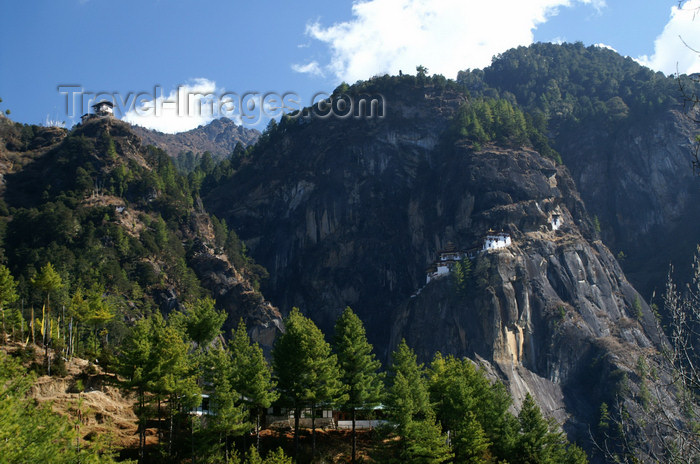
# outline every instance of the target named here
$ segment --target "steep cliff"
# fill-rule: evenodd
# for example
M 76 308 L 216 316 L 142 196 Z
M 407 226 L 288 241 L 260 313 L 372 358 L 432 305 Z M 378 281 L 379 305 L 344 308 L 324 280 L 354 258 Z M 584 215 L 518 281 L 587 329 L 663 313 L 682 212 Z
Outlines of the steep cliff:
M 365 320 L 369 336 L 384 359 L 401 338 L 405 338 L 425 362 L 436 350 L 480 360 L 507 381 L 518 401 L 528 391 L 578 439 L 584 439 L 602 401 L 612 398 L 621 373 L 632 372 L 639 352 L 654 354 L 659 338 L 650 309 L 627 280 L 614 257 L 601 241 L 567 170 L 529 147 L 504 143 L 474 144 L 447 136 L 459 105 L 466 99 L 459 91 L 434 83 L 425 84 L 400 78 L 377 78 L 369 90 L 384 91 L 386 118 L 284 121 L 253 154 L 254 161 L 208 195 L 204 204 L 231 222 L 272 277 L 263 292 L 285 312 L 297 305 L 329 334 L 334 320 L 347 304 Z M 426 270 L 449 244 L 459 250 L 473 249 L 472 275 L 457 288 L 452 274 L 426 284 Z M 511 245 L 495 251 L 478 252 L 489 229 L 510 233 Z M 555 215 L 561 219 L 561 226 L 554 232 L 551 222 Z
M 650 298 L 653 291 L 661 292 L 670 261 L 680 269 L 688 268 L 695 247 L 700 240 L 700 184 L 690 165 L 697 125 L 680 106 L 656 112 L 640 121 L 606 126 L 599 124 L 583 124 L 574 130 L 562 132 L 557 138 L 557 145 L 590 211 L 599 217 L 602 237 L 611 248 L 627 255 L 622 264 L 629 277 L 646 297 Z
M 560 45 L 540 43 L 510 50 L 495 58 L 491 65 L 483 70 L 461 72 L 458 79 L 475 95 L 493 92 L 511 96 L 536 119 L 547 122 L 549 138 L 570 171 L 591 215 L 598 217 L 603 240 L 617 254 L 621 252 L 627 257 L 621 263 L 629 278 L 647 299 L 663 288 L 669 262 L 673 262 L 678 269 L 687 269 L 699 238 L 697 231 L 700 227 L 700 184 L 692 169 L 695 136 L 698 132 L 697 114 L 689 114 L 690 106 L 685 104 L 685 95 L 698 94 L 698 83 L 686 76 L 667 76 L 644 67 L 628 57 L 623 57 L 611 50 L 595 46 L 585 47 L 581 43 Z

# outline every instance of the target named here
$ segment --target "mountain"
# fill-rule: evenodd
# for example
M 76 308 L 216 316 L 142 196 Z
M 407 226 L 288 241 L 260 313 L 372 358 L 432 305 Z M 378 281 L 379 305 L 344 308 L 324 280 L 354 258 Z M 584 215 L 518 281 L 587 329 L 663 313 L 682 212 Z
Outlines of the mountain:
M 666 339 L 646 298 L 661 285 L 668 261 L 694 247 L 697 233 L 697 188 L 689 163 L 695 126 L 685 116 L 675 80 L 650 71 L 610 51 L 578 44 L 535 45 L 503 53 L 487 69 L 463 71 L 455 82 L 440 76 L 383 76 L 334 90 L 330 100 L 352 102 L 353 114 L 318 106 L 273 122 L 245 152 L 235 143 L 238 156 L 215 164 L 205 157 L 180 175 L 169 156 L 240 129 L 223 119 L 187 134 L 167 137 L 166 152 L 128 124 L 109 118 L 94 118 L 71 130 L 25 126 L 0 119 L 0 235 L 4 261 L 17 278 L 25 307 L 41 307 L 44 297 L 31 285 L 36 274 L 51 261 L 66 284 L 51 302 L 71 306 L 76 294 L 97 294 L 119 313 L 100 333 L 84 333 L 86 339 L 108 336 L 116 346 L 135 319 L 189 308 L 211 296 L 227 314 L 226 331 L 243 318 L 253 339 L 268 351 L 283 328 L 281 316 L 297 306 L 330 336 L 336 317 L 349 305 L 362 319 L 379 356 L 385 363 L 403 338 L 425 363 L 438 351 L 474 360 L 492 377 L 506 381 L 518 409 L 528 393 L 572 438 L 592 453 L 610 437 L 612 452 L 625 452 L 625 442 L 649 458 L 662 438 L 648 438 L 661 418 L 677 427 L 687 425 L 662 352 Z M 624 421 L 623 437 L 612 424 Z
M 536 121 L 512 104 L 513 98 L 483 95 L 472 99 L 463 87 L 438 76 L 420 76 L 380 77 L 335 91 L 334 97 L 381 96 L 383 106 L 377 117 L 338 118 L 288 117 L 265 133 L 250 154 L 251 161 L 210 191 L 203 200 L 208 210 L 232 223 L 257 260 L 269 270 L 270 278 L 262 292 L 285 313 L 296 305 L 328 333 L 336 317 L 349 304 L 365 322 L 370 339 L 384 360 L 403 337 L 424 362 L 437 350 L 477 360 L 507 382 L 518 403 L 529 391 L 547 413 L 556 416 L 573 438 L 592 448 L 588 425 L 597 421 L 601 403 L 612 404 L 622 390 L 620 378 L 633 378 L 640 351 L 649 354 L 664 369 L 657 352 L 662 339 L 649 306 L 628 281 L 613 255 L 600 239 L 594 218 L 590 216 L 567 168 L 560 164 Z M 458 250 L 469 256 L 472 271 L 426 282 L 426 274 L 445 250 Z M 507 233 L 511 245 L 479 253 L 486 236 L 497 231 Z M 633 398 L 640 385 L 630 382 L 624 402 L 629 411 L 640 411 Z M 556 217 L 561 223 L 556 231 L 551 224 Z
M 573 177 L 590 213 L 598 218 L 604 243 L 626 258 L 621 263 L 627 275 L 646 298 L 661 292 L 671 261 L 679 269 L 689 269 L 695 247 L 700 240 L 700 184 L 691 167 L 692 155 L 696 151 L 697 118 L 684 100 L 686 95 L 698 94 L 697 83 L 686 77 L 667 77 L 641 66 L 629 57 L 625 58 L 608 49 L 572 44 L 555 45 L 543 43 L 511 50 L 501 55 L 487 69 L 461 72 L 458 78 L 473 95 L 496 93 L 510 96 L 527 111 L 547 124 L 549 138 Z
M 167 314 L 175 309 L 182 309 L 210 295 L 226 313 L 225 331 L 229 332 L 243 318 L 252 337 L 268 351 L 282 326 L 280 313 L 258 291 L 259 267 L 247 257 L 235 233 L 205 212 L 196 192 L 176 169 L 166 152 L 152 146 L 146 147 L 130 125 L 112 118 L 92 118 L 69 132 L 61 129 L 26 126 L 3 120 L 0 155 L 3 178 L 0 217 L 5 261 L 20 284 L 20 291 L 29 296 L 24 305 L 42 307 L 41 292 L 29 292 L 31 279 L 46 263 L 52 263 L 64 282 L 62 293 L 53 299 L 69 308 L 76 293 L 95 291 L 109 299 L 117 315 L 105 329 L 117 344 L 126 331 L 125 323 L 157 311 Z
M 167 134 L 133 125 L 132 130 L 141 138 L 143 145 L 154 145 L 165 151 L 171 156 L 176 157 L 189 152 L 196 154 L 201 154 L 205 152 L 210 152 L 214 159 L 221 159 L 230 156 L 239 142 L 244 147 L 254 144 L 260 135 L 260 132 L 254 129 L 248 129 L 238 125 L 230 119 L 224 117 L 213 120 L 207 124 L 188 131 L 174 134 Z

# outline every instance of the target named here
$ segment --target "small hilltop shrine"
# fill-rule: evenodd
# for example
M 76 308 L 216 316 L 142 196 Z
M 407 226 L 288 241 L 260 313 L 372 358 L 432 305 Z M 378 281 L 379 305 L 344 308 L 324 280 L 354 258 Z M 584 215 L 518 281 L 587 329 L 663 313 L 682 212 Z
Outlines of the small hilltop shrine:
M 550 224 L 553 232 L 557 230 L 561 227 L 562 223 L 562 218 L 560 214 L 556 213 L 555 213 L 553 215 L 552 213 L 550 220 Z
M 114 117 L 114 103 L 107 100 L 103 100 L 98 102 L 91 106 L 93 113 L 88 113 L 84 114 L 81 118 L 81 122 L 84 123 L 88 120 L 95 118 L 110 118 Z

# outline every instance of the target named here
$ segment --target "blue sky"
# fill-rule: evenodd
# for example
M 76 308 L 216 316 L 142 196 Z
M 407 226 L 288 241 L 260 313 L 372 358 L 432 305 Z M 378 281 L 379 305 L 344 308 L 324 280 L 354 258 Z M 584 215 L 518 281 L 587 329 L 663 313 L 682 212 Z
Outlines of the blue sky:
M 683 46 L 678 36 L 700 49 L 700 17 L 694 22 L 692 9 L 700 6 L 700 0 L 690 0 L 678 11 L 676 1 L 586 0 L 359 0 L 256 1 L 220 0 L 183 1 L 167 0 L 75 0 L 15 1 L 3 0 L 0 33 L 0 110 L 11 109 L 11 117 L 18 122 L 40 124 L 53 121 L 77 122 L 87 106 L 87 97 L 82 108 L 66 108 L 67 91 L 105 92 L 122 98 L 122 118 L 168 132 L 190 129 L 223 113 L 179 116 L 165 104 L 157 118 L 152 107 L 143 107 L 140 116 L 128 97 L 143 91 L 142 103 L 155 93 L 173 101 L 178 88 L 210 93 L 219 104 L 222 95 L 294 92 L 301 105 L 308 105 L 316 92 L 331 91 L 341 80 L 351 82 L 384 73 L 415 72 L 415 65 L 422 64 L 432 71 L 454 78 L 459 69 L 486 67 L 494 54 L 535 41 L 581 41 L 586 45 L 603 44 L 666 73 L 700 71 L 698 56 Z M 241 112 L 233 102 L 225 115 L 236 116 Z M 266 122 L 252 117 L 240 121 L 261 126 Z M 57 86 L 77 85 L 61 94 Z

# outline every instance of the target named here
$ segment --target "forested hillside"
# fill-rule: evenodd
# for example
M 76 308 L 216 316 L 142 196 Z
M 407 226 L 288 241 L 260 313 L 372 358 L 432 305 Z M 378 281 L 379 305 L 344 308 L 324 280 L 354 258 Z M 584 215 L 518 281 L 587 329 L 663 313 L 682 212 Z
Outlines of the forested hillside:
M 688 263 L 695 247 L 700 189 L 688 165 L 696 127 L 683 111 L 678 83 L 605 49 L 574 44 L 537 44 L 502 53 L 487 69 L 463 71 L 454 82 L 418 66 L 416 75 L 381 76 L 336 88 L 329 100 L 377 98 L 373 112 L 360 117 L 321 117 L 321 106 L 273 120 L 254 145 L 232 144 L 222 160 L 205 151 L 179 157 L 144 142 L 131 126 L 108 116 L 91 118 L 70 130 L 24 125 L 0 118 L 0 256 L 1 364 L 0 433 L 9 462 L 45 459 L 47 452 L 66 462 L 269 462 L 439 462 L 510 463 L 650 462 L 697 455 L 695 377 L 696 275 L 686 295 L 665 278 L 668 261 L 680 256 Z M 134 410 L 128 418 L 135 442 L 129 446 L 78 424 L 111 422 L 113 417 L 78 407 L 38 407 L 37 385 L 60 390 L 67 405 L 91 391 L 109 392 Z M 352 419 L 352 431 L 332 430 L 340 417 Z M 356 420 L 375 420 L 372 431 L 355 431 Z M 49 424 L 45 434 L 36 432 L 40 422 Z M 698 271 L 680 261 L 675 269 Z

